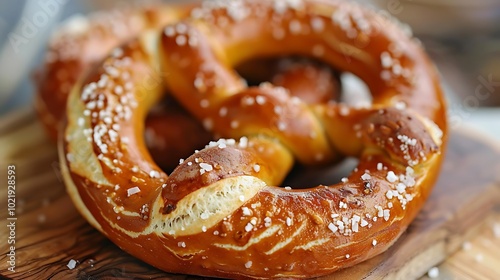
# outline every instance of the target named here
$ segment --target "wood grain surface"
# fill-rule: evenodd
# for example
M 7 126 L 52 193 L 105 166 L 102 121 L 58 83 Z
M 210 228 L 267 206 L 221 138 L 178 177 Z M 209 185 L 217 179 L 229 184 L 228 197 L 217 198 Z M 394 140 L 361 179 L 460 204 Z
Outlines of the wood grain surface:
M 132 257 L 120 250 L 89 225 L 79 215 L 65 192 L 59 169 L 55 147 L 48 141 L 30 108 L 0 120 L 0 178 L 2 187 L 0 197 L 2 208 L 0 214 L 0 275 L 8 279 L 197 279 L 190 276 L 166 274 Z M 438 183 L 423 210 L 403 236 L 386 253 L 353 267 L 338 272 L 323 279 L 411 279 L 422 277 L 432 267 L 442 263 L 440 277 L 447 279 L 489 278 L 500 274 L 500 244 L 490 227 L 500 216 L 496 211 L 500 202 L 500 152 L 485 142 L 472 137 L 470 133 L 454 132 L 451 137 L 446 160 Z M 16 171 L 15 255 L 16 265 L 14 273 L 9 271 L 7 238 L 10 232 L 6 225 L 8 216 L 6 207 L 7 191 L 5 186 L 8 165 L 15 165 Z M 468 263 L 481 264 L 482 260 L 490 268 L 485 275 L 478 272 Z M 70 269 L 67 265 L 72 260 L 76 260 L 76 268 Z M 478 240 L 477 233 L 486 232 L 485 238 Z M 480 253 L 489 248 L 493 253 Z

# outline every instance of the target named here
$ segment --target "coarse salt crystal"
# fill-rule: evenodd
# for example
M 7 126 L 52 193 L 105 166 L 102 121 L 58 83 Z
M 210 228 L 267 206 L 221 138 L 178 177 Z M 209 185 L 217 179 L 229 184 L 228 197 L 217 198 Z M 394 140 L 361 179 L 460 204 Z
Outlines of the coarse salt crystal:
M 359 222 L 357 222 L 353 220 L 351 226 L 352 231 L 354 232 L 358 232 L 359 230 Z
M 390 216 L 390 210 L 388 209 L 384 209 L 383 212 L 383 216 L 385 221 L 389 221 L 388 220 Z
M 271 226 L 272 220 L 270 217 L 266 217 L 265 219 L 264 217 L 265 227 L 267 227 Z
M 255 99 L 251 96 L 247 96 L 242 98 L 242 104 L 248 106 L 250 106 L 254 104 L 255 103 Z
M 260 165 L 256 164 L 253 166 L 253 170 L 256 172 L 259 172 L 260 170 Z
M 377 170 L 380 171 L 383 169 L 383 164 L 382 163 L 378 163 L 377 166 Z
M 252 265 L 252 261 L 249 261 L 245 263 L 245 267 L 248 268 L 250 268 Z
M 386 177 L 387 180 L 392 183 L 396 182 L 398 179 L 398 178 L 393 171 L 389 171 Z
M 78 117 L 78 126 L 82 127 L 83 125 L 84 127 L 85 122 L 84 118 L 80 117 L 79 119 Z
M 364 219 L 362 219 L 360 223 L 360 226 L 363 227 L 367 226 L 368 224 L 368 222 Z
M 436 267 L 432 267 L 428 272 L 428 274 L 427 272 L 429 278 L 434 279 L 438 277 L 439 275 L 439 269 Z
M 168 37 L 173 37 L 176 33 L 175 28 L 171 26 L 167 26 L 164 30 L 164 34 Z
M 406 103 L 402 101 L 399 101 L 395 103 L 395 108 L 399 110 L 404 110 L 406 107 Z
M 390 190 L 386 192 L 386 195 L 387 199 L 392 199 L 393 198 L 393 194 L 392 190 Z
M 209 213 L 205 212 L 203 212 L 200 216 L 201 219 L 205 220 L 209 218 Z
M 267 99 L 263 96 L 257 96 L 255 99 L 256 103 L 260 105 L 261 105 L 265 104 L 266 100 Z
M 66 266 L 70 269 L 74 269 L 76 266 L 77 262 L 73 259 L 71 259 Z
M 406 185 L 405 185 L 402 183 L 398 183 L 398 186 L 397 184 L 396 188 L 399 193 L 404 193 L 406 189 Z
M 393 61 L 392 58 L 388 52 L 382 52 L 380 57 L 381 59 L 381 63 L 384 68 L 389 68 L 393 65 Z
M 186 45 L 187 41 L 187 37 L 184 35 L 178 35 L 175 40 L 177 45 L 179 46 L 183 46 Z
M 287 126 L 286 123 L 279 121 L 281 122 L 278 122 L 277 126 L 279 131 L 283 131 L 285 130 Z
M 251 210 L 247 207 L 242 207 L 242 212 L 243 216 L 250 216 L 252 214 Z
M 213 166 L 209 164 L 205 163 L 200 163 L 199 165 L 201 169 L 200 170 L 200 174 L 204 174 L 205 172 L 209 172 L 213 170 Z
M 225 117 L 227 115 L 228 109 L 225 107 L 221 107 L 219 111 L 219 116 L 221 117 Z
M 247 223 L 247 225 L 245 227 L 245 231 L 248 232 L 249 232 L 253 229 L 253 225 L 251 223 Z
M 140 192 L 142 190 L 138 189 L 140 188 L 136 186 L 132 188 L 129 188 L 127 191 L 127 197 L 131 197 L 130 196 Z
M 175 27 L 175 31 L 176 30 L 178 34 L 186 34 L 188 30 L 188 26 L 186 24 L 182 23 L 178 23 Z
M 239 122 L 235 120 L 233 120 L 232 122 L 231 120 L 230 127 L 233 129 L 235 129 L 239 127 Z
M 151 170 L 149 174 L 151 178 L 160 178 L 160 174 L 159 172 L 155 170 Z
M 328 228 L 334 233 L 338 231 L 338 227 L 333 224 L 334 223 L 329 223 Z
M 315 32 L 319 32 L 323 31 L 324 27 L 324 23 L 322 19 L 318 17 L 315 17 L 311 19 L 311 26 L 312 28 Z

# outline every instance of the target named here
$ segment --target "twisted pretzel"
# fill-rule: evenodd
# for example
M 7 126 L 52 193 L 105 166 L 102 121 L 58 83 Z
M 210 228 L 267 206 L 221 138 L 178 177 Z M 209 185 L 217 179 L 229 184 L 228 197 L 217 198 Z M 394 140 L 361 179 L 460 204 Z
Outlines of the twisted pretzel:
M 356 264 L 386 250 L 408 226 L 425 201 L 438 174 L 447 133 L 444 103 L 436 72 L 421 48 L 395 24 L 354 4 L 340 1 L 243 0 L 239 1 L 208 1 L 192 11 L 191 18 L 167 27 L 160 33 L 145 33 L 109 57 L 79 85 L 75 87 L 69 98 L 65 136 L 60 143 L 60 154 L 65 182 L 72 199 L 89 222 L 124 250 L 161 269 L 172 272 L 225 277 L 309 277 L 321 275 Z M 268 84 L 249 88 L 231 67 L 253 57 L 296 55 L 316 58 L 338 69 L 351 72 L 363 79 L 371 90 L 373 101 L 371 108 L 353 108 L 333 102 L 307 104 L 299 98 L 290 96 L 286 89 Z M 142 136 L 144 119 L 149 108 L 162 97 L 164 87 L 144 88 L 144 76 L 160 77 L 176 100 L 213 132 L 223 137 L 185 160 L 168 176 L 155 165 L 148 154 Z M 307 189 L 292 189 L 276 187 L 288 173 L 295 159 L 304 164 L 330 163 L 340 154 L 360 157 L 359 166 L 338 184 Z

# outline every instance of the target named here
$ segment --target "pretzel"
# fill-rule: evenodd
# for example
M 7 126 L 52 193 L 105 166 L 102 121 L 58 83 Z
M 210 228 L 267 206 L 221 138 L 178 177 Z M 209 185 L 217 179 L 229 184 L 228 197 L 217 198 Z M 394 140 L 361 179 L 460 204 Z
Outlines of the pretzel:
M 397 240 L 414 218 L 426 200 L 438 175 L 447 138 L 445 106 L 437 73 L 419 44 L 394 22 L 355 4 L 341 1 L 243 0 L 239 1 L 208 1 L 193 9 L 190 18 L 168 26 L 159 32 L 144 33 L 107 58 L 99 67 L 73 89 L 68 101 L 67 122 L 59 149 L 62 170 L 68 191 L 78 209 L 89 222 L 122 249 L 154 266 L 169 272 L 235 278 L 304 277 L 320 276 L 354 265 L 383 252 Z M 253 58 L 295 55 L 315 58 L 341 71 L 349 71 L 363 79 L 370 89 L 373 99 L 371 107 L 358 108 L 330 101 L 310 104 L 290 95 L 286 89 L 268 83 L 248 88 L 232 67 Z M 163 96 L 163 87 L 144 89 L 146 75 L 162 80 L 174 98 L 212 132 L 223 137 L 187 158 L 169 175 L 161 171 L 148 154 L 142 136 L 146 112 Z M 306 165 L 329 164 L 344 155 L 359 157 L 359 166 L 340 182 L 307 189 L 294 189 L 278 187 L 296 161 Z
M 87 17 L 77 16 L 69 19 L 58 31 L 50 42 L 43 67 L 35 73 L 36 91 L 35 107 L 40 118 L 50 137 L 56 141 L 60 122 L 63 118 L 67 98 L 71 89 L 79 79 L 117 47 L 147 30 L 154 30 L 188 16 L 192 5 L 164 5 L 162 6 L 140 6 L 135 9 L 129 8 L 95 13 Z M 178 163 L 179 158 L 187 156 L 195 149 L 201 148 L 211 139 L 211 135 L 191 116 L 172 102 L 165 102 L 152 109 L 146 120 L 145 136 L 147 145 L 156 163 L 165 170 L 172 170 Z M 305 95 L 306 91 L 313 88 L 312 83 L 318 83 L 322 88 L 317 88 L 326 99 L 338 91 L 338 83 L 329 69 L 325 69 L 309 61 L 280 60 L 267 61 L 265 70 L 258 64 L 251 66 L 268 72 L 267 77 L 279 78 L 280 85 L 289 89 L 292 95 Z M 180 141 L 180 135 L 192 136 L 185 141 Z M 155 86 L 160 81 L 150 80 L 151 86 Z M 254 79 L 256 74 L 246 71 Z M 172 129 L 165 129 L 165 125 Z

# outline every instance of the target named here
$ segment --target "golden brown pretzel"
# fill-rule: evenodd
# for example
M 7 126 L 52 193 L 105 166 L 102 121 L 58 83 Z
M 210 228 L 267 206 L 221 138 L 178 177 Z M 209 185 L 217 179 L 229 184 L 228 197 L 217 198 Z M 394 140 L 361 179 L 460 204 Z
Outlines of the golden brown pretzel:
M 419 45 L 392 22 L 349 2 L 337 1 L 248 0 L 244 1 L 208 1 L 193 11 L 191 19 L 168 26 L 161 32 L 144 34 L 124 47 L 120 53 L 108 57 L 101 66 L 72 91 L 68 103 L 68 122 L 59 148 L 65 182 L 72 199 L 89 222 L 124 250 L 161 269 L 172 272 L 238 278 L 309 277 L 327 274 L 341 268 L 351 266 L 386 250 L 408 226 L 427 198 L 438 175 L 447 134 L 444 103 L 436 71 Z M 268 84 L 248 89 L 231 67 L 251 57 L 297 55 L 317 58 L 340 70 L 352 72 L 366 82 L 373 96 L 373 105 L 369 108 L 353 108 L 335 103 L 308 104 L 289 95 L 285 89 Z M 168 176 L 155 165 L 147 152 L 141 136 L 147 111 L 162 96 L 163 88 L 144 89 L 142 77 L 162 73 L 167 88 L 180 103 L 215 133 L 227 138 L 214 142 L 185 160 Z M 360 160 L 358 167 L 338 184 L 307 189 L 290 189 L 274 187 L 283 180 L 295 159 L 305 164 L 328 163 L 338 154 L 357 156 Z

